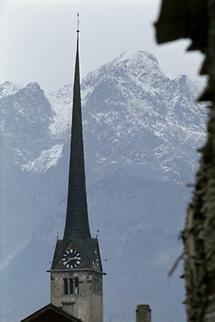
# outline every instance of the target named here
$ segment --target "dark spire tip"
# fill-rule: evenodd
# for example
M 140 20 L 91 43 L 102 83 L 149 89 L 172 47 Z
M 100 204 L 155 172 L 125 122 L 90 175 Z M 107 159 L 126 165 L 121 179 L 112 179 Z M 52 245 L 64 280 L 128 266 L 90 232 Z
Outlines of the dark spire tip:
M 89 226 L 87 204 L 87 199 L 85 177 L 84 147 L 83 140 L 82 120 L 81 101 L 80 82 L 79 59 L 79 14 L 77 14 L 77 48 L 75 62 L 74 82 L 73 89 L 73 103 L 72 120 L 71 137 L 70 150 L 69 173 L 68 189 L 66 221 L 63 240 L 67 240 L 71 238 L 91 238 Z

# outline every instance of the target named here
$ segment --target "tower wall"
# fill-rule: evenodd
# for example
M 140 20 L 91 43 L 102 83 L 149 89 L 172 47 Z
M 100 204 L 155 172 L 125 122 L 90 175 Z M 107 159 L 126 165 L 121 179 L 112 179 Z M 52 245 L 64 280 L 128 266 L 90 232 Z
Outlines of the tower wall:
M 103 286 L 103 278 L 102 274 L 96 272 L 90 271 L 63 271 L 61 272 L 57 271 L 55 272 L 51 272 L 51 303 L 69 313 L 80 319 L 84 322 L 103 322 L 103 314 L 102 310 L 103 306 L 103 296 L 102 292 Z M 64 279 L 72 279 L 78 278 L 79 282 L 79 289 L 78 294 L 75 293 L 75 289 L 73 294 L 64 294 Z

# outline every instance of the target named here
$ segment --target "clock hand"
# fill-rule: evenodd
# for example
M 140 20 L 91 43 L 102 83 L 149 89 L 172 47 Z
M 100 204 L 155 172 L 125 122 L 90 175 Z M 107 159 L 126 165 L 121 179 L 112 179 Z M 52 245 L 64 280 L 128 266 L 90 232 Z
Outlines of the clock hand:
M 64 263 L 66 264 L 72 260 L 75 259 L 79 258 L 77 257 L 72 257 L 66 262 Z

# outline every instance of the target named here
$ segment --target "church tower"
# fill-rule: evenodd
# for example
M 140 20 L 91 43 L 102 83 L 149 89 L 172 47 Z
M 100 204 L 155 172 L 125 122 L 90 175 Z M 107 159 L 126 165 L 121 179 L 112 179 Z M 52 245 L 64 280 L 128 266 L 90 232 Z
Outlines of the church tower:
M 51 284 L 51 303 L 84 322 L 102 322 L 103 318 L 103 301 L 102 297 L 103 283 L 103 272 L 98 242 L 97 238 L 91 237 L 88 219 L 87 201 L 85 177 L 84 152 L 82 122 L 80 83 L 79 60 L 79 26 L 77 32 L 77 43 L 73 95 L 73 105 L 69 172 L 68 193 L 65 229 L 63 239 L 58 239 L 56 245 L 54 256 L 50 272 Z

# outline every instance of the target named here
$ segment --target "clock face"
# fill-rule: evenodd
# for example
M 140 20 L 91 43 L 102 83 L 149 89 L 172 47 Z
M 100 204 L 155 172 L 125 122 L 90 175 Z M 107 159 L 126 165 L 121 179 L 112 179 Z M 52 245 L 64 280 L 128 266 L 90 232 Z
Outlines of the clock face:
M 76 250 L 72 248 L 67 250 L 66 250 L 62 257 L 62 261 L 63 265 L 67 268 L 75 268 L 79 266 L 81 262 L 81 257 L 80 253 Z

